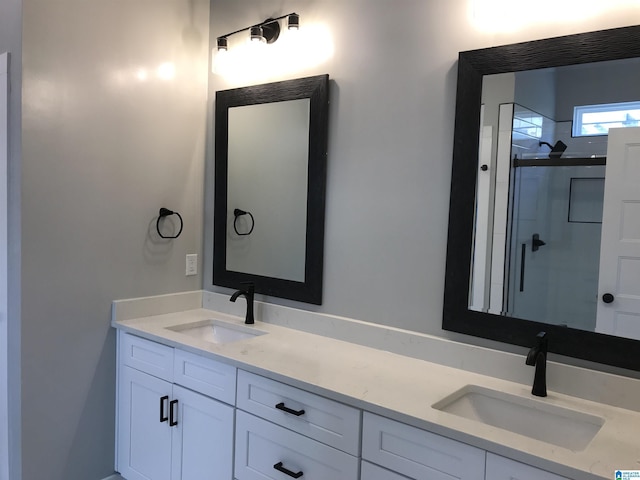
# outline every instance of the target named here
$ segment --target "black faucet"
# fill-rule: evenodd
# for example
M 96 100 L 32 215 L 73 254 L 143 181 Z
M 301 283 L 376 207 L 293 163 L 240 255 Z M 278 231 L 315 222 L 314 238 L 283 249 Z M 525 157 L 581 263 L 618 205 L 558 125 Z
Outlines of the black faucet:
M 536 396 L 545 397 L 547 396 L 546 382 L 546 369 L 547 343 L 546 332 L 540 332 L 536 337 L 537 341 L 535 346 L 529 350 L 526 360 L 526 365 L 535 366 L 534 382 L 533 383 L 532 394 Z
M 253 310 L 254 294 L 255 288 L 253 283 L 249 282 L 241 282 L 247 285 L 246 289 L 237 291 L 231 296 L 230 301 L 235 302 L 240 295 L 244 295 L 247 303 L 247 309 L 246 313 L 245 324 L 254 324 L 254 315 Z

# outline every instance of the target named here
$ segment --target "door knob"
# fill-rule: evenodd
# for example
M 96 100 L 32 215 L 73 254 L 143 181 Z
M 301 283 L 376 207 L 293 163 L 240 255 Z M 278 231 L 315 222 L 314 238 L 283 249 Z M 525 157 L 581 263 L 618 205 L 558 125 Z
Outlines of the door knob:
M 608 304 L 613 302 L 615 298 L 613 294 L 609 293 L 605 293 L 602 297 L 603 302 Z

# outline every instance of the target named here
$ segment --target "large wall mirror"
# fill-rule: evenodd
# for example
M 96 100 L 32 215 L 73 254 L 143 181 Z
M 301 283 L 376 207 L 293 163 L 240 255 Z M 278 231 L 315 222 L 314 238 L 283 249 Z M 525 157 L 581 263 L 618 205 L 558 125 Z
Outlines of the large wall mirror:
M 459 56 L 456 114 L 443 325 L 444 329 L 529 347 L 538 331 L 547 331 L 551 352 L 640 371 L 640 27 L 634 26 L 463 52 Z
M 258 293 L 317 304 L 322 302 L 323 253 L 328 117 L 328 75 L 311 77 L 216 92 L 215 119 L 215 183 L 213 284 L 239 289 L 242 282 L 253 282 Z

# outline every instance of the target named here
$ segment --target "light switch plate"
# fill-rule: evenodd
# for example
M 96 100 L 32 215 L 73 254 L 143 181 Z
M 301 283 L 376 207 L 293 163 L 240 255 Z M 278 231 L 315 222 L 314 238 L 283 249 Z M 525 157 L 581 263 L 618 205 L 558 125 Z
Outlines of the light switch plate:
M 186 276 L 190 276 L 197 275 L 197 269 L 198 255 L 196 254 L 187 254 L 186 257 L 186 270 L 185 274 Z

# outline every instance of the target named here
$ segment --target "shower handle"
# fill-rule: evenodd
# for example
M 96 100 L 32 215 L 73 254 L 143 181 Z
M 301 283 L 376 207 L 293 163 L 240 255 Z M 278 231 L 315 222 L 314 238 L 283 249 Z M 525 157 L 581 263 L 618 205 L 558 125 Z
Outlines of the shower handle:
M 532 235 L 532 251 L 535 252 L 539 249 L 539 247 L 546 245 L 545 241 L 540 240 L 540 237 L 538 233 L 536 233 Z

